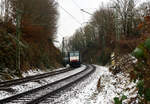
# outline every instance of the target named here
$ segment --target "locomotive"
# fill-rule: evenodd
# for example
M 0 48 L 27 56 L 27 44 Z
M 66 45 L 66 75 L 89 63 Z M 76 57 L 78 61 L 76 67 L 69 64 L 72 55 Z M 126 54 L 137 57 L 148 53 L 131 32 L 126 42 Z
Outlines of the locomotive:
M 80 67 L 81 65 L 81 59 L 80 52 L 78 51 L 71 51 L 66 54 L 68 55 L 65 55 L 64 59 L 63 57 L 63 64 L 65 67 L 68 63 L 71 67 Z

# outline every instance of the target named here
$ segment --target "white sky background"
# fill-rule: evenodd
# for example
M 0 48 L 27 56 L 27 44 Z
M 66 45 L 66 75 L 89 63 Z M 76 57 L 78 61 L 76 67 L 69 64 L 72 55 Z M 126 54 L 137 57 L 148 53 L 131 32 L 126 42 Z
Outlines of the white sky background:
M 80 9 L 83 9 L 88 12 L 92 14 L 95 11 L 102 5 L 102 2 L 105 6 L 108 3 L 110 3 L 114 0 L 57 0 L 57 1 L 59 5 L 59 9 L 58 7 L 59 14 L 58 27 L 57 37 L 57 41 L 58 41 L 60 42 L 56 44 L 56 46 L 60 46 L 61 42 L 62 42 L 62 38 L 65 37 L 67 40 L 67 36 L 68 37 L 72 36 L 76 29 L 80 28 L 82 23 L 82 25 L 85 25 L 86 21 L 87 23 L 90 18 L 92 16 L 88 14 L 81 11 Z M 61 8 L 62 7 L 74 17 L 75 17 L 76 20 L 75 20 Z M 148 0 L 139 0 L 139 2 L 143 2 Z M 80 22 L 81 24 L 77 23 Z
M 105 4 L 109 1 L 111 0 L 57 0 L 59 4 L 59 8 L 58 10 L 60 15 L 59 17 L 58 26 L 57 39 L 61 45 L 62 39 L 63 37 L 67 37 L 65 38 L 72 36 L 76 29 L 77 29 L 82 26 L 81 25 L 85 25 L 85 22 L 88 22 L 89 18 L 90 20 L 91 15 L 85 13 L 80 10 L 81 9 L 83 9 L 89 12 L 90 13 L 95 13 L 93 12 L 97 10 L 102 3 L 103 2 Z M 75 20 L 61 8 L 62 7 L 66 10 L 74 17 L 75 17 L 76 20 Z M 80 24 L 79 23 L 77 22 L 80 22 Z

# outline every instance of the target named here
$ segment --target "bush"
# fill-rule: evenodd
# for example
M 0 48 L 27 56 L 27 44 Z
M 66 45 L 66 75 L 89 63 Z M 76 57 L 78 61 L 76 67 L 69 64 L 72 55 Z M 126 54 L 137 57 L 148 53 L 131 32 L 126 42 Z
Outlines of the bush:
M 137 62 L 135 66 L 134 67 L 134 72 L 135 70 L 134 76 L 133 74 L 132 72 L 132 77 L 133 75 L 134 77 L 135 75 L 134 80 L 138 80 L 137 79 L 139 80 L 137 84 L 138 92 L 139 97 L 143 99 L 138 99 L 141 101 L 139 102 L 144 102 L 144 104 L 147 104 L 148 101 L 150 101 L 150 38 L 149 38 L 145 40 L 146 41 L 142 43 L 133 51 L 132 55 L 137 58 L 138 61 Z

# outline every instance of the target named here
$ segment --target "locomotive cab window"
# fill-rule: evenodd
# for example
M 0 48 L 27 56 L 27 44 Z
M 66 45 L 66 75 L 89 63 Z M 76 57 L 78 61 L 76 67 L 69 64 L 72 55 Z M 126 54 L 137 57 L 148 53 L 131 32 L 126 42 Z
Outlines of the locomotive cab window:
M 76 51 L 75 56 L 79 56 L 79 53 L 77 52 Z
M 80 67 L 81 63 L 79 62 L 81 61 L 80 58 L 80 52 L 78 51 L 70 51 L 72 52 L 68 52 L 68 62 L 70 66 L 75 67 Z
M 74 56 L 74 53 L 70 53 L 70 56 Z

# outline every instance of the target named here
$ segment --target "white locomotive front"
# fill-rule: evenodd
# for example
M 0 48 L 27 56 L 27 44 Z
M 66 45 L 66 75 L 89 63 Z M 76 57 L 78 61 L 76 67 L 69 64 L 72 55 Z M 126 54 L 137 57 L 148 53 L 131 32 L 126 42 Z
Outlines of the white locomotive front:
M 69 61 L 69 65 L 73 67 L 80 67 L 81 65 L 81 60 L 79 51 L 70 51 L 72 52 L 68 52 Z

